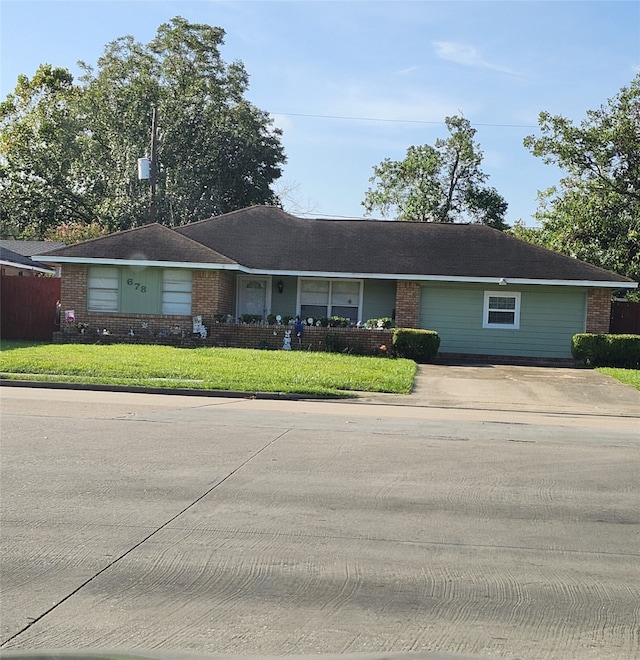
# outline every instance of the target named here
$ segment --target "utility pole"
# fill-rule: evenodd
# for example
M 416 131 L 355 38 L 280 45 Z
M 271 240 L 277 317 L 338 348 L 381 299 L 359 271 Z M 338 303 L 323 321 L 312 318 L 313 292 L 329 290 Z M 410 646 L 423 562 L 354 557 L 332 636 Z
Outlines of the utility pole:
M 152 106 L 152 113 L 151 144 L 150 158 L 146 156 L 138 159 L 138 180 L 150 180 L 150 200 L 148 222 L 153 224 L 156 220 L 156 184 L 158 167 L 157 158 L 157 125 L 158 123 L 156 106 Z
M 149 222 L 154 223 L 156 219 L 156 188 L 157 166 L 157 109 L 154 104 L 152 111 L 152 130 L 151 141 L 150 164 L 150 178 L 151 196 L 149 212 Z

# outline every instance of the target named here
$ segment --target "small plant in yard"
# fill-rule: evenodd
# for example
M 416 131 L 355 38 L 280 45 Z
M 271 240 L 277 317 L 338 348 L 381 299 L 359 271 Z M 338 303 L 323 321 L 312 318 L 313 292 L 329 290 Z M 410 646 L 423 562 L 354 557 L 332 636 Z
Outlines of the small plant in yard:
M 381 357 L 391 357 L 392 353 L 389 349 L 389 347 L 385 344 L 380 344 L 374 351 L 374 355 Z
M 367 329 L 379 330 L 384 329 L 390 329 L 393 325 L 393 319 L 389 317 L 383 317 L 379 318 L 375 318 L 369 319 L 364 323 L 364 327 Z
M 242 323 L 247 324 L 258 324 L 262 322 L 264 318 L 260 315 L 252 314 L 242 314 L 241 317 Z

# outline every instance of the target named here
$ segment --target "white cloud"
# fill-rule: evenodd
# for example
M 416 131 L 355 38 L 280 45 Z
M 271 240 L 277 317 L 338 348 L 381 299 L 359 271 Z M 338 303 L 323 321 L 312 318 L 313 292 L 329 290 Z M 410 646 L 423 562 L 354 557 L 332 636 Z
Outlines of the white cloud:
M 493 64 L 484 59 L 477 49 L 473 45 L 444 41 L 438 41 L 431 44 L 435 47 L 437 56 L 442 59 L 466 66 L 488 69 L 514 75 L 522 75 L 517 72 L 507 67 Z
M 417 71 L 418 71 L 418 66 L 413 65 L 415 66 L 410 66 L 404 69 L 396 71 L 395 74 L 401 76 L 406 76 Z

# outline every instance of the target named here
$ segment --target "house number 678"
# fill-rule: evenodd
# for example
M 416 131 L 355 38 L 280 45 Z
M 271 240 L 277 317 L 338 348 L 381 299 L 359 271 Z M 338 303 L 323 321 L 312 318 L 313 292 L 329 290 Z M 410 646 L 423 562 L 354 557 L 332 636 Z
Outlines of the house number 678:
M 140 291 L 142 293 L 146 293 L 147 289 L 146 285 L 142 285 L 138 282 L 133 282 L 135 281 L 131 278 L 130 277 L 127 281 L 127 285 L 132 286 L 134 286 L 136 290 Z

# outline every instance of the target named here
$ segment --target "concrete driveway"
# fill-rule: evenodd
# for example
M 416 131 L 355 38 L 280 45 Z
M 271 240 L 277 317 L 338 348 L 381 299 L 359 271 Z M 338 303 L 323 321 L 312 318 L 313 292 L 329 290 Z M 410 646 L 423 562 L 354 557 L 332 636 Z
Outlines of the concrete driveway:
M 365 396 L 361 401 L 413 406 L 448 407 L 466 409 L 568 413 L 583 415 L 640 416 L 640 392 L 632 387 L 590 369 L 535 367 L 496 365 L 468 366 L 450 365 L 420 365 L 414 391 L 408 396 L 384 395 Z
M 268 655 L 413 652 L 462 653 L 485 657 L 631 660 L 640 656 L 640 504 L 638 392 L 590 372 L 573 372 L 581 385 L 571 394 L 571 379 L 558 377 L 566 370 L 426 366 L 414 395 L 347 402 L 275 401 L 1 387 L 0 540 L 0 644 L 4 650 L 59 648 Z M 509 403 L 493 402 L 487 391 L 511 393 Z M 531 391 L 549 410 L 534 410 Z M 595 397 L 584 403 L 580 391 Z

